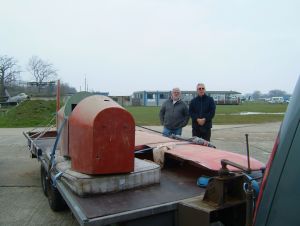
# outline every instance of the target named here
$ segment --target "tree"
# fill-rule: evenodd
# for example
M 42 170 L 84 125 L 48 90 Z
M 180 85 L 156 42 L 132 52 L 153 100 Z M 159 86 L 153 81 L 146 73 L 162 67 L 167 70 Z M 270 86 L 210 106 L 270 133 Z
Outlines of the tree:
M 9 57 L 6 55 L 2 55 L 4 56 L 0 56 L 0 94 L 3 98 L 5 95 L 5 90 L 6 86 L 10 85 L 16 80 L 20 73 L 19 66 L 18 67 L 17 62 L 13 57 Z
M 254 91 L 252 95 L 252 97 L 254 100 L 258 100 L 262 95 L 260 91 Z
M 269 97 L 282 97 L 287 95 L 285 91 L 274 89 L 276 90 L 270 90 L 268 94 Z
M 33 56 L 29 59 L 28 66 L 28 70 L 33 76 L 35 78 L 36 84 L 38 87 L 39 93 L 43 83 L 51 80 L 55 79 L 57 75 L 57 71 L 54 67 L 53 64 L 43 60 L 37 56 Z
M 63 96 L 67 94 L 73 94 L 77 92 L 76 89 L 77 88 L 72 87 L 67 83 L 61 83 L 60 88 L 61 95 L 63 95 Z

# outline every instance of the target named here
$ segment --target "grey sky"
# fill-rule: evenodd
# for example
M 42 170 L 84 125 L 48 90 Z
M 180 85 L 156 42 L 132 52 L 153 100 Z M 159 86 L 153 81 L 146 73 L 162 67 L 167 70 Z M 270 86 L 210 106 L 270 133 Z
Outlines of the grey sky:
M 36 55 L 53 63 L 58 70 L 61 80 L 79 89 L 84 87 L 84 76 L 86 75 L 89 88 L 98 91 L 108 91 L 113 95 L 129 95 L 138 90 L 170 90 L 174 87 L 179 87 L 183 90 L 194 90 L 197 82 L 204 82 L 209 90 L 233 90 L 245 93 L 259 90 L 264 93 L 272 89 L 280 89 L 291 93 L 300 74 L 300 1 L 252 0 L 197 0 L 193 1 L 183 0 L 84 0 L 54 0 L 50 1 L 32 0 L 0 0 L 0 55 L 8 55 L 17 58 L 24 71 L 30 56 Z M 26 71 L 20 76 L 28 81 L 31 77 Z

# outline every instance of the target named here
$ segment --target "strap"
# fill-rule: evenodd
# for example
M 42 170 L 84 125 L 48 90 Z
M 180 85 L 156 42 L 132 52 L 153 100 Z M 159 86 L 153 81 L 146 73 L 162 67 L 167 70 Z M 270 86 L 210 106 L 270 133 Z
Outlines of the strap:
M 58 131 L 54 145 L 51 152 L 50 157 L 51 157 L 50 160 L 51 165 L 49 166 L 49 170 L 52 169 L 55 163 L 55 154 L 56 150 L 61 134 L 63 128 L 67 120 L 67 118 L 65 117 L 63 122 L 60 127 Z

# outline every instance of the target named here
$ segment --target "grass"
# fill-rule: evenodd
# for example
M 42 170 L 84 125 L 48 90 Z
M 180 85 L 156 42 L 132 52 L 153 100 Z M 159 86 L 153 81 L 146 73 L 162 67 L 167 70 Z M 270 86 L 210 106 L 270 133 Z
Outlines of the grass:
M 231 115 L 236 114 L 243 112 L 251 112 L 274 113 L 281 113 L 286 111 L 287 104 L 272 104 L 261 102 L 247 102 L 249 103 L 244 103 L 240 105 L 217 105 L 216 115 L 213 121 L 215 125 L 216 124 L 249 124 L 258 123 L 275 122 L 283 120 L 284 115 L 265 114 L 251 115 Z
M 273 104 L 262 102 L 245 102 L 245 103 L 238 105 L 217 105 L 217 109 L 216 113 L 219 114 L 227 114 L 245 112 L 261 112 L 268 113 L 285 112 L 286 110 L 287 104 Z
M 213 121 L 214 124 L 250 124 L 261 123 L 274 122 L 278 122 L 282 121 L 284 116 L 282 115 L 216 115 Z
M 27 101 L 21 103 L 17 106 L 12 107 L 8 109 L 6 113 L 2 113 L 0 117 L 0 127 L 8 128 L 9 127 L 27 127 L 42 126 L 46 126 L 53 117 L 54 117 L 56 108 L 56 101 L 52 100 L 48 101 L 42 100 L 33 100 Z
M 246 124 L 261 123 L 281 121 L 283 120 L 283 115 L 270 115 L 266 114 L 254 115 L 231 115 L 243 112 L 256 112 L 271 113 L 286 112 L 287 104 L 272 104 L 259 102 L 249 103 L 244 103 L 240 105 L 217 105 L 216 112 L 213 122 L 215 124 Z M 134 116 L 137 125 L 160 125 L 159 118 L 159 107 L 127 107 L 126 109 Z M 191 125 L 191 119 L 189 123 Z
M 135 120 L 136 125 L 158 125 L 160 124 L 159 117 L 159 112 L 160 108 L 158 107 L 126 107 L 126 108 L 133 116 Z
M 48 101 L 42 100 L 32 100 L 30 101 L 26 101 L 17 106 L 8 109 L 7 113 L 3 113 L 3 109 L 1 109 L 0 120 L 0 127 L 4 128 L 13 127 L 25 127 L 46 126 L 50 120 L 54 117 L 56 107 L 56 103 L 53 99 Z M 213 121 L 214 124 L 244 124 L 274 122 L 283 120 L 283 115 L 269 115 L 265 114 L 257 115 L 231 115 L 235 113 L 246 112 L 259 112 L 272 113 L 285 112 L 287 105 L 285 104 L 252 103 L 244 103 L 240 105 L 217 105 L 216 115 Z M 159 107 L 125 107 L 133 116 L 137 125 L 160 125 L 159 118 Z

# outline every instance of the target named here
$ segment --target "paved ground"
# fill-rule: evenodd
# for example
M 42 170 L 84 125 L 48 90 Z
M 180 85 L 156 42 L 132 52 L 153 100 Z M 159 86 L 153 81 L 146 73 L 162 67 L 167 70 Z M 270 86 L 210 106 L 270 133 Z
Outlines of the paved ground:
M 47 199 L 43 194 L 40 184 L 39 166 L 40 166 L 36 159 L 31 159 L 30 157 L 25 138 L 22 134 L 23 131 L 28 131 L 28 129 L 0 129 L 0 225 L 67 225 L 78 225 L 76 221 L 69 210 L 59 213 L 55 213 L 50 210 Z
M 69 210 L 59 213 L 55 213 L 51 211 L 48 205 L 47 199 L 43 194 L 40 186 L 39 165 L 36 159 L 31 159 L 26 145 L 26 141 L 21 132 L 30 130 L 28 129 L 0 129 L 0 225 L 78 225 L 76 221 Z M 251 155 L 262 162 L 266 162 L 273 146 L 274 141 L 281 123 L 267 123 L 269 124 L 249 125 L 234 125 L 214 126 L 212 134 L 212 141 L 219 149 L 230 150 L 239 153 L 246 153 L 245 137 L 245 133 L 249 134 L 250 149 Z M 183 136 L 191 136 L 191 128 L 188 127 L 183 130 Z M 161 127 L 150 127 L 153 129 L 161 131 Z

